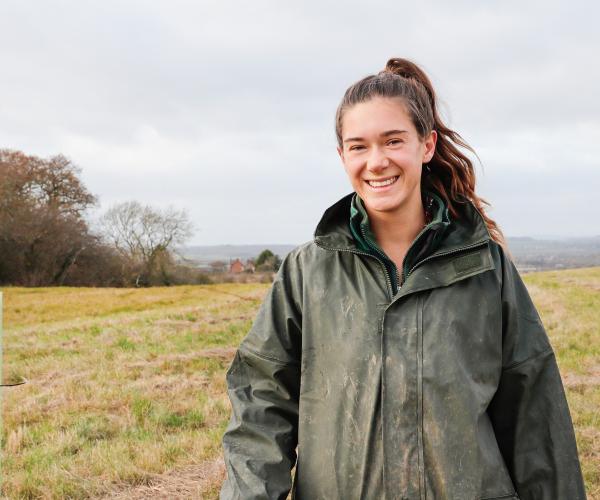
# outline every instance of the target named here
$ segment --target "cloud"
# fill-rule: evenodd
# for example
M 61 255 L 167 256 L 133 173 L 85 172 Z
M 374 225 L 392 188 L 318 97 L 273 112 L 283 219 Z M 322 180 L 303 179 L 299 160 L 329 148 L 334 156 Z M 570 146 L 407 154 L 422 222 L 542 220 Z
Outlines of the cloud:
M 100 196 L 103 207 L 126 198 L 162 205 L 170 203 L 187 208 L 200 228 L 196 243 L 300 242 L 309 238 L 323 210 L 351 189 L 335 152 L 333 121 L 336 106 L 348 84 L 382 68 L 389 56 L 409 57 L 423 66 L 433 79 L 445 118 L 477 151 L 486 169 L 479 175 L 481 192 L 493 201 L 507 234 L 518 233 L 595 234 L 599 209 L 581 207 L 577 200 L 594 198 L 600 183 L 597 136 L 600 129 L 600 104 L 595 97 L 600 68 L 595 62 L 600 37 L 594 23 L 600 7 L 585 2 L 505 2 L 493 4 L 470 1 L 407 4 L 378 1 L 280 3 L 260 1 L 250 3 L 106 1 L 101 3 L 60 1 L 29 3 L 7 0 L 0 7 L 0 56 L 5 68 L 1 82 L 0 133 L 2 145 L 45 156 L 62 152 L 80 166 L 89 189 Z M 521 214 L 543 205 L 545 216 L 527 220 Z

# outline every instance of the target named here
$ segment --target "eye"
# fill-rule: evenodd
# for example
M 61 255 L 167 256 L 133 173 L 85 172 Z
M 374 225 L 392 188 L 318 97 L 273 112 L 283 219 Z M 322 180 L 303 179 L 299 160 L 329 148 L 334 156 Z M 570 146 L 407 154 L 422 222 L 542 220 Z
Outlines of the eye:
M 357 150 L 363 148 L 365 147 L 361 145 L 354 145 L 356 146 L 349 147 L 350 151 L 355 150 Z
M 388 145 L 393 145 L 401 143 L 405 142 L 404 141 L 400 139 L 393 139 L 389 141 L 388 140 Z

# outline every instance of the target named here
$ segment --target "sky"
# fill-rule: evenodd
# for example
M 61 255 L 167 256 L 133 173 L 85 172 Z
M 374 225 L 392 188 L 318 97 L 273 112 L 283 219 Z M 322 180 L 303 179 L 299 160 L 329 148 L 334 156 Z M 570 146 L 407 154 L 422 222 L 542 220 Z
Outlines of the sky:
M 29 1 L 3 0 L 0 4 L 0 146 L 43 157 L 63 154 L 79 167 L 84 184 L 100 201 L 89 215 L 92 221 L 113 204 L 134 199 L 153 206 L 186 209 L 196 229 L 190 245 L 294 243 L 309 241 L 325 209 L 352 190 L 336 150 L 333 115 L 346 88 L 363 77 L 380 71 L 390 57 L 405 57 L 418 63 L 432 79 L 444 121 L 476 150 L 477 193 L 493 205 L 487 211 L 508 236 L 559 237 L 600 235 L 600 86 L 600 32 L 597 28 L 600 3 L 579 1 L 425 2 L 237 1 Z

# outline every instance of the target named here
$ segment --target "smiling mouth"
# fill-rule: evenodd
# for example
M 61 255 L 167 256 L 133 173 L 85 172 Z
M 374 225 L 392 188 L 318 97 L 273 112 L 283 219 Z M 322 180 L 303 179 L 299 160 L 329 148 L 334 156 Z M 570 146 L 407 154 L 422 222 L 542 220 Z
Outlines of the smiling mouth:
M 366 180 L 367 184 L 368 184 L 372 187 L 377 188 L 385 187 L 395 183 L 399 176 L 395 176 L 381 181 L 371 180 Z

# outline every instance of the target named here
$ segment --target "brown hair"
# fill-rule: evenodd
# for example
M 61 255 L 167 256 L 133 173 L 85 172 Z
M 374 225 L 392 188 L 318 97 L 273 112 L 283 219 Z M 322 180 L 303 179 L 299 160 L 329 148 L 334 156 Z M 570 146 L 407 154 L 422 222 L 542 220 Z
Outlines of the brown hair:
M 432 188 L 442 196 L 452 217 L 460 218 L 459 205 L 471 200 L 483 218 L 492 238 L 506 249 L 505 238 L 497 223 L 486 215 L 483 205 L 491 205 L 475 193 L 475 172 L 472 162 L 458 147 L 464 148 L 477 155 L 473 148 L 468 145 L 458 133 L 445 126 L 441 120 L 436 107 L 436 97 L 432 84 L 423 70 L 414 63 L 406 59 L 392 58 L 378 74 L 365 77 L 348 88 L 336 112 L 335 127 L 338 145 L 342 148 L 342 122 L 345 111 L 356 104 L 367 101 L 377 96 L 388 98 L 401 98 L 420 138 L 424 139 L 434 129 L 437 133 L 437 141 L 434 154 L 421 178 L 421 189 Z

